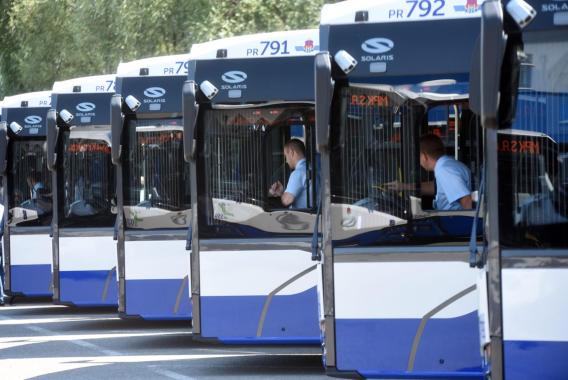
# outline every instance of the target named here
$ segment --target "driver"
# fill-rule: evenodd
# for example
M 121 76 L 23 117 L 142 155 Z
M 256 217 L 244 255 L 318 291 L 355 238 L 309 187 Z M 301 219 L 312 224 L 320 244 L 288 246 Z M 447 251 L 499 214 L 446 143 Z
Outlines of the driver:
M 27 183 L 30 188 L 30 195 L 32 200 L 37 200 L 40 192 L 40 190 L 45 190 L 45 186 L 44 185 L 41 181 L 41 173 L 31 170 L 33 171 L 30 171 L 26 178 Z
M 280 181 L 275 182 L 269 189 L 269 195 L 273 197 L 280 197 L 281 202 L 285 207 L 296 208 L 307 208 L 307 179 L 306 170 L 305 147 L 302 141 L 298 139 L 290 139 L 284 146 L 284 154 L 287 163 L 292 170 L 285 191 Z
M 445 155 L 445 148 L 441 139 L 437 136 L 433 134 L 425 134 L 420 139 L 420 164 L 425 170 L 434 172 L 436 183 L 436 189 L 433 182 L 425 182 L 421 184 L 422 193 L 426 195 L 435 195 L 434 204 L 434 209 L 443 211 L 454 210 L 466 210 L 472 208 L 471 184 L 471 174 L 469 169 L 461 162 L 449 156 Z M 413 185 L 396 182 L 387 183 L 388 190 L 410 190 L 415 189 Z
M 441 139 L 437 136 L 433 134 L 425 134 L 420 139 L 420 164 L 425 170 L 434 171 L 436 182 L 436 193 L 434 203 L 434 208 L 438 210 L 463 210 L 472 208 L 471 185 L 471 174 L 469 169 L 461 162 L 449 156 L 445 155 L 445 148 Z

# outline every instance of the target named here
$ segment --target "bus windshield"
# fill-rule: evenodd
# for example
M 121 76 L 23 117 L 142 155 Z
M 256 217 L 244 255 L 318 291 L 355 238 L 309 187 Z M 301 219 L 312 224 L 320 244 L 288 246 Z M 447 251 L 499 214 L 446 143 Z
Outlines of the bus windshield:
M 10 226 L 47 226 L 51 225 L 52 207 L 51 178 L 46 165 L 46 156 L 43 147 L 45 141 L 35 140 L 16 140 L 11 143 L 9 189 L 9 218 L 8 222 Z
M 189 165 L 185 164 L 183 156 L 183 132 L 181 119 L 131 120 L 128 126 L 127 160 L 124 169 L 124 210 L 128 228 L 135 229 L 176 228 L 183 228 L 188 226 L 191 218 L 189 213 L 191 208 L 190 198 Z
M 203 160 L 198 169 L 204 179 L 206 226 L 199 230 L 205 234 L 210 226 L 212 232 L 220 231 L 219 227 L 235 224 L 248 227 L 240 233 L 256 232 L 307 233 L 310 225 L 299 221 L 302 217 L 289 216 L 278 219 L 284 223 L 298 219 L 298 229 L 291 227 L 287 230 L 279 227 L 271 228 L 267 222 L 271 211 L 276 210 L 299 211 L 307 215 L 316 207 L 316 176 L 314 172 L 316 162 L 315 151 L 310 147 L 313 141 L 314 109 L 312 105 L 281 105 L 256 108 L 224 109 L 207 110 L 202 117 L 203 133 Z M 303 147 L 303 163 L 298 164 L 299 170 L 305 170 L 306 178 L 304 188 L 291 205 L 284 205 L 280 197 L 271 195 L 269 189 L 274 184 L 280 183 L 283 189 L 287 189 L 291 173 L 293 169 L 285 158 L 284 145 L 291 140 L 298 140 Z
M 74 130 L 63 132 L 63 170 L 62 174 L 63 184 L 60 188 L 62 201 L 60 216 L 60 227 L 112 227 L 115 219 L 116 209 L 114 202 L 115 184 L 110 154 L 110 131 L 108 128 L 95 130 Z
M 510 128 L 500 131 L 498 144 L 499 154 L 499 189 L 500 230 L 502 243 L 510 247 L 568 247 L 568 149 L 568 53 L 568 43 L 565 38 L 565 32 L 542 31 L 540 32 L 527 32 L 524 36 L 524 57 L 521 64 L 516 117 Z
M 406 244 L 445 241 L 465 241 L 471 230 L 472 209 L 454 213 L 435 208 L 436 183 L 433 171 L 427 171 L 421 167 L 420 140 L 423 135 L 434 135 L 438 137 L 447 156 L 465 166 L 471 182 L 471 194 L 477 188 L 482 152 L 476 148 L 481 146 L 481 130 L 475 116 L 468 108 L 467 84 L 448 79 L 407 85 L 391 86 L 353 84 L 341 89 L 333 107 L 331 143 L 331 169 L 334 174 L 331 179 L 332 211 L 341 224 L 334 227 L 334 238 L 338 244 L 357 244 L 374 245 L 402 243 Z

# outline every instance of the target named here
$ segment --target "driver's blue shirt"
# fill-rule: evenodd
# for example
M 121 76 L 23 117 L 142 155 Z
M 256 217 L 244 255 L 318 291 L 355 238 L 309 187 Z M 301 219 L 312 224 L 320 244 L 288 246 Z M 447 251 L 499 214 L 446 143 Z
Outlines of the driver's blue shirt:
M 43 189 L 45 188 L 43 184 L 41 182 L 37 182 L 32 188 L 31 195 L 31 199 L 37 200 L 38 196 L 38 191 Z
M 434 208 L 438 210 L 462 210 L 463 208 L 459 202 L 461 198 L 471 194 L 471 174 L 469 169 L 463 163 L 448 156 L 442 156 L 436 162 L 434 170 L 437 190 L 434 202 Z
M 290 208 L 307 208 L 307 186 L 306 163 L 306 159 L 302 159 L 298 161 L 295 168 L 290 175 L 288 183 L 285 192 L 286 192 L 294 196 L 294 202 L 290 206 Z

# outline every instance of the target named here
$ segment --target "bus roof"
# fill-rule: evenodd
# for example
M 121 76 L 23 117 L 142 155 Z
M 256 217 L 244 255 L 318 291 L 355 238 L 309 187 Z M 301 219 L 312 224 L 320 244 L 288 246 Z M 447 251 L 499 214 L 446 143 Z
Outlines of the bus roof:
M 346 77 L 352 82 L 370 82 L 386 84 L 416 83 L 439 79 L 452 79 L 467 83 L 471 67 L 474 48 L 479 35 L 481 25 L 479 3 L 483 0 L 454 0 L 442 2 L 424 0 L 428 5 L 423 17 L 416 18 L 413 14 L 421 9 L 410 8 L 416 4 L 414 0 L 403 2 L 383 1 L 377 2 L 365 1 L 348 1 L 323 7 L 320 28 L 320 38 L 322 50 L 328 51 L 335 60 L 339 52 L 345 66 L 350 61 L 355 61 L 351 71 L 345 74 L 340 70 L 335 71 L 337 76 Z M 395 11 L 395 15 L 389 18 L 388 11 L 393 3 L 402 8 Z M 436 3 L 440 8 L 433 8 Z M 437 11 L 441 16 L 434 16 Z
M 181 54 L 177 55 L 173 55 L 147 58 L 124 63 L 120 63 L 117 69 L 116 77 L 130 77 L 153 76 L 162 76 L 187 75 L 186 68 L 187 70 L 187 62 L 189 59 L 189 54 Z
M 321 12 L 320 25 L 337 25 L 371 23 L 385 23 L 447 19 L 460 19 L 481 17 L 481 5 L 484 0 L 446 0 L 442 1 L 430 0 L 410 0 L 405 2 L 398 0 L 349 0 L 338 3 L 324 5 Z
M 18 108 L 22 107 L 22 102 L 27 102 L 27 107 L 49 107 L 51 103 L 51 91 L 41 91 L 39 92 L 34 92 L 15 95 L 13 96 L 5 97 L 3 101 L 3 108 Z
M 319 34 L 318 29 L 306 29 L 302 30 L 281 31 L 229 37 L 202 43 L 194 44 L 191 49 L 190 56 L 191 59 L 241 58 L 252 58 L 286 56 L 296 56 L 313 55 L 319 51 Z M 218 55 L 218 50 L 225 50 L 227 54 L 220 57 Z
M 52 92 L 55 94 L 87 93 L 110 93 L 114 92 L 114 84 L 115 74 L 109 74 L 105 75 L 100 75 L 76 78 L 63 81 L 54 82 Z

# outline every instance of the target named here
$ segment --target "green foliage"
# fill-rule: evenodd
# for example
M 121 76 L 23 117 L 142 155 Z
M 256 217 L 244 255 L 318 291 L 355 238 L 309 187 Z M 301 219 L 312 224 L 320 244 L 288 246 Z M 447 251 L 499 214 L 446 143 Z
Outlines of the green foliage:
M 0 99 L 7 95 L 51 88 L 54 81 L 76 77 L 114 72 L 119 62 L 160 55 L 186 53 L 194 43 L 225 37 L 252 33 L 317 27 L 323 0 L 160 0 L 0 0 Z

